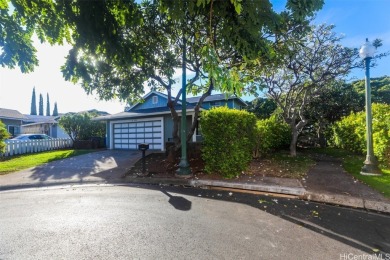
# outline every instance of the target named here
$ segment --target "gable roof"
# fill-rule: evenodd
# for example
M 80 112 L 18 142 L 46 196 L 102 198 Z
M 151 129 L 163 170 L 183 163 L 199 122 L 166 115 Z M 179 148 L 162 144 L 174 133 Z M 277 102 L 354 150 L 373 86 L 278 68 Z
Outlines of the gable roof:
M 144 96 L 143 95 L 143 100 L 145 100 L 150 96 L 154 94 L 159 96 L 168 100 L 168 95 L 165 94 L 157 91 L 151 91 L 148 93 Z M 143 104 L 140 102 L 138 102 L 133 105 L 127 108 L 126 107 L 126 111 L 130 111 L 134 108 L 140 104 Z M 181 101 L 180 100 L 176 103 L 181 104 Z M 171 97 L 172 100 L 174 100 L 174 97 Z
M 235 99 L 239 100 L 240 102 L 246 106 L 247 104 L 240 98 L 234 95 L 228 96 L 225 94 L 214 94 L 204 98 L 206 99 L 202 102 L 222 101 L 230 100 Z M 200 100 L 201 96 L 196 96 L 198 97 L 189 97 L 186 99 L 188 103 L 190 103 L 194 104 L 198 102 Z
M 23 120 L 27 118 L 22 114 L 19 111 L 10 109 L 0 108 L 0 118 L 10 119 Z
M 100 116 L 92 119 L 92 120 L 97 121 L 102 121 L 114 119 L 127 118 L 139 117 L 146 116 L 157 115 L 170 114 L 170 110 L 169 107 L 165 106 L 166 107 L 157 107 L 153 108 L 141 109 L 138 110 L 121 112 L 116 114 L 104 116 Z M 188 111 L 193 111 L 195 107 L 195 105 L 188 104 L 187 107 L 186 105 Z M 175 106 L 175 110 L 177 110 L 180 114 L 180 112 L 182 108 L 181 104 Z
M 25 115 L 26 119 L 24 119 L 25 122 L 29 124 L 32 123 L 58 123 L 56 119 L 57 119 L 61 116 L 50 116 L 32 115 Z

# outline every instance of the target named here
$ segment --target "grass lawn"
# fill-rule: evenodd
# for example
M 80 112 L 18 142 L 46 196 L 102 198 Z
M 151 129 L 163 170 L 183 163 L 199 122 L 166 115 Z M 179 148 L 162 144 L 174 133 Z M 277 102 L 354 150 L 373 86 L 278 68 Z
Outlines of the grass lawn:
M 47 163 L 53 161 L 71 157 L 93 152 L 96 150 L 75 150 L 69 149 L 71 150 L 59 150 L 30 154 L 20 155 L 9 157 L 0 157 L 0 175 L 2 175 L 13 172 Z
M 382 176 L 369 176 L 361 175 L 360 171 L 363 165 L 364 159 L 365 161 L 365 156 L 358 155 L 349 153 L 349 152 L 343 150 L 331 148 L 327 148 L 325 149 L 315 149 L 316 151 L 339 158 L 343 159 L 343 166 L 346 171 L 351 174 L 357 179 L 365 183 L 374 189 L 382 193 L 387 197 L 390 197 L 390 168 L 387 168 L 382 165 L 379 166 L 382 171 Z

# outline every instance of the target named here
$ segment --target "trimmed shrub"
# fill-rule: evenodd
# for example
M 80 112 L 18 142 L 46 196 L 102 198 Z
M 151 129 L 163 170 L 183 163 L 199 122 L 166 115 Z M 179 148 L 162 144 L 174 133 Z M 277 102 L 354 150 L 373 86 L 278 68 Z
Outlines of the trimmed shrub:
M 92 113 L 84 112 L 86 113 L 69 113 L 60 118 L 59 123 L 62 128 L 66 131 L 73 141 L 87 140 L 91 140 L 93 138 L 99 137 L 104 138 L 106 133 L 106 128 L 105 124 L 100 121 L 93 121 L 92 118 L 98 115 Z
M 217 173 L 226 178 L 231 178 L 238 175 L 247 168 L 252 158 L 252 151 L 254 147 L 256 118 L 255 115 L 246 111 L 230 109 L 226 107 L 219 107 L 207 111 L 203 111 L 201 115 L 200 124 L 204 140 L 203 142 L 202 157 L 205 162 L 205 171 L 208 173 Z
M 5 146 L 4 140 L 10 137 L 9 133 L 8 132 L 4 123 L 0 120 L 0 154 L 4 152 Z
M 257 121 L 256 126 L 256 139 L 255 143 L 256 145 L 254 151 L 254 157 L 261 156 L 281 148 L 287 147 L 290 143 L 291 139 L 291 131 L 289 125 L 282 120 L 278 119 L 277 115 L 272 115 L 270 118 Z
M 332 139 L 332 144 L 336 147 L 348 150 L 357 153 L 366 154 L 366 115 L 364 111 L 357 113 L 352 113 L 348 116 L 337 122 L 332 127 L 333 134 Z M 384 163 L 390 167 L 390 105 L 384 104 L 373 104 L 372 107 L 373 121 L 372 119 L 374 153 L 380 162 Z

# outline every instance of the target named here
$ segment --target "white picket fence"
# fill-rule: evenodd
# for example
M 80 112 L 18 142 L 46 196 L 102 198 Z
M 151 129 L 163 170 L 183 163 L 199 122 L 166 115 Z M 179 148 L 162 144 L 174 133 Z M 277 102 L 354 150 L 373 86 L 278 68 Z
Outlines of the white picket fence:
M 73 141 L 70 139 L 55 138 L 57 139 L 50 139 L 28 140 L 9 140 L 5 141 L 6 145 L 5 152 L 1 156 L 10 156 L 22 154 L 33 153 L 51 150 L 55 150 L 60 149 L 69 148 L 73 146 Z

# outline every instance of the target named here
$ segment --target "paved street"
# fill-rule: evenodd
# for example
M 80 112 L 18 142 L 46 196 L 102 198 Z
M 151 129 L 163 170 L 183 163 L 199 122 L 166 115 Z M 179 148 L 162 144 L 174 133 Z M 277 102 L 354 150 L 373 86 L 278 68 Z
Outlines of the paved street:
M 163 186 L 142 186 L 138 187 L 124 186 L 91 185 L 93 186 L 57 187 L 4 191 L 0 193 L 0 259 L 184 259 L 340 259 L 344 255 L 371 255 L 375 252 L 385 257 L 390 251 L 390 217 L 385 215 L 301 201 L 255 195 L 232 193 L 221 191 Z

